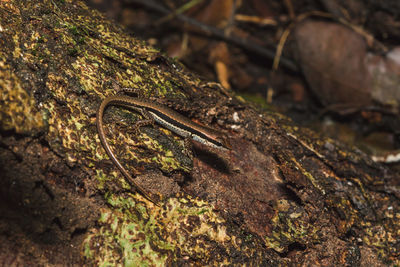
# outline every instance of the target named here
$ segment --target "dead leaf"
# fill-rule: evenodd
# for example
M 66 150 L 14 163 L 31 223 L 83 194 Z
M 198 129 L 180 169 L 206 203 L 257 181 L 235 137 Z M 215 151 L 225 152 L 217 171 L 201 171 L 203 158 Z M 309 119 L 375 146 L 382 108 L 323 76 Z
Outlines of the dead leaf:
M 297 26 L 294 34 L 296 41 L 299 62 L 306 79 L 310 85 L 311 89 L 324 105 L 345 104 L 356 107 L 370 105 L 372 100 L 370 83 L 372 78 L 368 75 L 367 67 L 365 63 L 365 59 L 367 54 L 367 47 L 363 37 L 346 27 L 335 23 L 309 20 Z

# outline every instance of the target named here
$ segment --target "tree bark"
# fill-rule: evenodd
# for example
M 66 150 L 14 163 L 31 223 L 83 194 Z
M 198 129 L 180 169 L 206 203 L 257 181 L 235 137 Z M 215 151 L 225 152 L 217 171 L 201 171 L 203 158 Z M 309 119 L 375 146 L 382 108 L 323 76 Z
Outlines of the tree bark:
M 228 265 L 250 263 L 257 266 L 296 265 L 370 266 L 399 265 L 400 239 L 400 177 L 382 165 L 376 164 L 359 151 L 300 128 L 284 116 L 270 111 L 261 111 L 189 72 L 180 64 L 138 40 L 79 1 L 11 1 L 0 1 L 0 176 L 0 261 L 2 265 L 19 264 L 26 265 L 123 264 L 146 263 L 150 265 Z M 192 161 L 183 151 L 182 139 L 158 125 L 141 128 L 139 133 L 132 133 L 132 126 L 140 115 L 119 107 L 108 108 L 105 117 L 107 138 L 118 158 L 144 188 L 163 197 L 160 208 L 134 191 L 110 161 L 100 143 L 96 129 L 95 113 L 103 98 L 116 93 L 114 83 L 121 86 L 139 88 L 145 97 L 169 106 L 196 121 L 227 133 L 233 148 L 229 152 L 216 150 L 195 143 L 193 149 L 195 157 Z

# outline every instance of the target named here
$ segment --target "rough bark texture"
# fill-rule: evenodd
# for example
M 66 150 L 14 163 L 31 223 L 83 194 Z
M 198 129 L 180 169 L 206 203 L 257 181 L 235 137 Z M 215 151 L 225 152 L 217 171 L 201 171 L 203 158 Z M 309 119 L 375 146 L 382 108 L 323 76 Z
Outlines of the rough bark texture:
M 121 29 L 78 1 L 10 1 L 0 1 L 0 200 L 0 264 L 72 265 L 77 264 L 132 264 L 140 261 L 152 265 L 179 264 L 214 265 L 251 263 L 256 266 L 290 265 L 381 266 L 399 263 L 400 239 L 399 177 L 355 149 L 346 149 L 332 140 L 322 138 L 307 130 L 296 128 L 286 117 L 270 112 L 261 112 L 212 86 L 186 71 L 181 65 L 128 35 Z M 104 97 L 116 93 L 113 85 L 116 81 L 120 86 L 141 88 L 145 96 L 172 107 L 190 118 L 228 133 L 233 147 L 230 152 L 216 151 L 195 143 L 193 163 L 182 151 L 183 146 L 180 138 L 159 126 L 143 127 L 139 134 L 131 133 L 129 127 L 141 116 L 118 107 L 108 109 L 105 119 L 108 139 L 118 157 L 145 188 L 164 197 L 161 207 L 154 205 L 132 190 L 109 160 L 100 144 L 95 125 L 95 111 Z

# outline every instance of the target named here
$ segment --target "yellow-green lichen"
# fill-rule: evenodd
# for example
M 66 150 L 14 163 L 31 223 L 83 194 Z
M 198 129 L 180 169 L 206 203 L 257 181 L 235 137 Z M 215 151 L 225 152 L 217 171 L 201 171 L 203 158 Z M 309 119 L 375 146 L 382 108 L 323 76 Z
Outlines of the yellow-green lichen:
M 118 170 L 113 170 L 107 173 L 103 172 L 103 170 L 96 170 L 96 175 L 93 177 L 98 181 L 97 188 L 101 190 L 108 188 L 107 185 L 116 184 L 121 188 L 125 189 L 130 190 L 131 188 L 130 184 L 125 180 L 124 176 L 122 176 Z
M 185 197 L 171 198 L 161 207 L 155 206 L 144 198 L 131 195 L 118 196 L 111 194 L 107 194 L 106 198 L 110 207 L 102 209 L 99 221 L 99 227 L 91 229 L 82 246 L 82 251 L 86 263 L 98 266 L 121 266 L 130 264 L 144 266 L 189 265 L 195 262 L 202 265 L 213 266 L 229 266 L 246 263 L 256 266 L 268 263 L 264 248 L 255 246 L 254 237 L 244 238 L 241 233 L 235 232 L 219 214 L 214 212 L 214 208 L 205 201 Z M 241 254 L 240 258 L 233 256 Z
M 103 209 L 99 222 L 101 226 L 100 229 L 92 229 L 91 234 L 87 236 L 83 246 L 84 255 L 87 261 L 100 265 L 134 264 L 157 266 L 164 266 L 168 262 L 173 262 L 184 255 L 190 255 L 190 258 L 207 262 L 215 242 L 221 244 L 228 243 L 232 241 L 226 230 L 225 221 L 213 212 L 213 208 L 205 202 L 188 199 L 184 201 L 174 198 L 169 199 L 167 204 L 161 208 L 156 207 L 149 203 L 144 205 L 129 194 L 124 197 L 109 195 L 107 199 L 112 209 Z M 192 203 L 189 206 L 181 202 Z M 152 206 L 151 211 L 147 209 Z
M 6 62 L 6 55 L 0 50 L 0 125 L 2 129 L 7 131 L 12 130 L 19 134 L 35 134 L 45 129 L 44 128 L 43 114 L 35 107 L 35 101 L 32 95 L 22 88 L 19 80 L 12 71 L 10 66 Z
M 266 246 L 282 253 L 291 244 L 296 242 L 305 245 L 310 242 L 318 241 L 317 229 L 312 227 L 308 221 L 308 217 L 304 210 L 294 203 L 287 200 L 282 199 L 277 201 L 275 207 L 276 207 L 275 214 L 271 220 L 272 231 L 271 234 L 265 237 L 265 242 Z
M 400 214 L 397 215 L 399 216 L 392 221 L 385 222 L 387 225 L 373 225 L 369 222 L 362 222 L 360 226 L 364 229 L 365 234 L 362 238 L 365 245 L 372 246 L 377 250 L 378 254 L 388 265 L 393 266 L 400 266 L 400 261 L 399 257 L 396 257 L 396 244 L 398 244 L 398 236 L 400 233 L 400 229 L 398 223 L 400 218 Z M 391 226 L 395 225 L 397 232 L 391 232 L 387 230 L 389 225 L 390 225 Z

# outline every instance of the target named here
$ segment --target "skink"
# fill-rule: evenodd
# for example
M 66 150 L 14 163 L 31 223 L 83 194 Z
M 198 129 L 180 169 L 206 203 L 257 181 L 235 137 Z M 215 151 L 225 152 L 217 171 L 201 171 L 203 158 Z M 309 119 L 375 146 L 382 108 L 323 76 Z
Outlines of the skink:
M 155 203 L 157 203 L 146 191 L 146 190 L 136 183 L 132 177 L 115 156 L 107 142 L 103 126 L 103 117 L 105 109 L 110 105 L 122 106 L 129 109 L 132 109 L 140 113 L 147 119 L 151 119 L 175 133 L 186 138 L 191 138 L 194 140 L 209 146 L 220 149 L 230 149 L 231 147 L 225 135 L 218 131 L 198 124 L 169 108 L 152 102 L 137 98 L 121 95 L 112 96 L 106 97 L 101 104 L 96 115 L 97 128 L 101 142 L 105 150 L 112 161 L 133 186 L 144 196 L 149 200 Z

